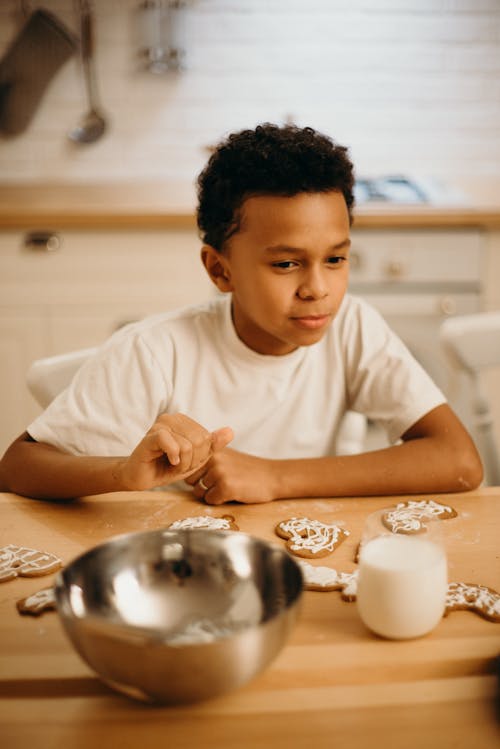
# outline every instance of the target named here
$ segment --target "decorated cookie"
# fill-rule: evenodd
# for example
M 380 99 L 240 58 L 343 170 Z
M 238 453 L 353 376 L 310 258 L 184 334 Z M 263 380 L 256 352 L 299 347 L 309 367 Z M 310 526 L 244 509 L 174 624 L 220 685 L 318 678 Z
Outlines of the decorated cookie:
M 445 616 L 451 611 L 460 610 L 471 610 L 490 621 L 496 622 L 500 622 L 500 597 L 499 593 L 488 587 L 480 585 L 457 582 L 453 582 L 448 585 Z
M 313 558 L 322 557 L 333 552 L 350 533 L 337 525 L 323 523 L 319 521 L 302 517 L 304 518 L 292 518 L 281 522 L 277 525 L 275 530 L 278 536 L 287 540 L 286 546 L 290 552 L 300 557 Z
M 204 516 L 197 516 L 176 520 L 169 527 L 169 529 L 200 529 L 223 530 L 232 530 L 236 531 L 240 529 L 235 522 L 235 518 L 230 515 L 224 515 L 220 517 Z
M 56 606 L 55 594 L 54 589 L 50 587 L 41 590 L 27 597 L 17 601 L 16 605 L 20 614 L 25 615 L 38 616 L 46 611 L 55 610 Z
M 358 570 L 350 573 L 338 572 L 337 570 L 324 566 L 315 566 L 303 560 L 299 560 L 299 564 L 303 574 L 304 586 L 305 590 L 322 591 L 333 591 L 337 590 L 341 591 L 342 600 L 351 601 L 355 600 L 357 588 Z
M 19 576 L 24 577 L 36 577 L 45 575 L 55 571 L 62 567 L 62 561 L 53 554 L 36 550 L 29 548 L 12 545 L 0 547 L 0 582 L 4 582 Z
M 457 513 L 452 507 L 441 504 L 433 500 L 412 500 L 399 504 L 383 513 L 382 521 L 386 527 L 394 533 L 407 534 L 414 534 L 424 532 L 426 528 L 425 521 L 440 520 L 450 519 L 456 517 Z

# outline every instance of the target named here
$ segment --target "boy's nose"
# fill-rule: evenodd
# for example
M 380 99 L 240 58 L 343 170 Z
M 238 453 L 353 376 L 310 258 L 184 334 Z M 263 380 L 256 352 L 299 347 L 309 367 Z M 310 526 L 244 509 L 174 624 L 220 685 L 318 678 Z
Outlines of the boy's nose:
M 328 286 L 322 272 L 318 270 L 311 270 L 303 279 L 297 290 L 297 296 L 302 299 L 320 299 L 325 297 L 328 293 Z

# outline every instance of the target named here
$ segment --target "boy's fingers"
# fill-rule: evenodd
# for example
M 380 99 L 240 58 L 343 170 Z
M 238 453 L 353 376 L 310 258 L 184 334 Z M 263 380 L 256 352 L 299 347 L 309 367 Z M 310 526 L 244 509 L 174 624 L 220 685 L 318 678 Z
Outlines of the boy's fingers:
M 212 450 L 215 452 L 224 448 L 231 442 L 234 437 L 233 430 L 229 427 L 223 427 L 212 432 Z
M 155 453 L 155 457 L 160 453 L 164 453 L 171 465 L 179 465 L 181 458 L 181 451 L 179 442 L 169 430 L 165 429 L 157 429 L 149 434 L 146 441 L 146 447 Z
M 206 464 L 213 452 L 223 449 L 233 438 L 233 432 L 228 426 L 210 433 L 196 425 L 196 429 L 193 429 L 190 420 L 184 418 L 176 427 L 182 427 L 184 434 L 169 426 L 155 425 L 142 442 L 140 453 L 143 461 L 152 461 L 164 455 L 172 467 L 177 470 L 179 474 L 199 469 Z
M 182 473 L 190 471 L 196 460 L 196 449 L 192 442 L 184 436 L 175 433 L 175 437 L 179 444 L 179 456 L 180 458 L 179 462 L 175 467 Z

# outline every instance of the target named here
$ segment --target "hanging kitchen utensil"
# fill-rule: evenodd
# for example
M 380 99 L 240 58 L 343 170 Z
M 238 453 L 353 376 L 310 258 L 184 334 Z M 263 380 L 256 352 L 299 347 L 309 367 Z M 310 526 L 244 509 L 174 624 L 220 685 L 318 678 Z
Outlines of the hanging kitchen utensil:
M 105 131 L 107 123 L 100 109 L 94 66 L 94 19 L 91 4 L 88 0 L 78 0 L 78 7 L 81 35 L 80 47 L 81 51 L 81 59 L 88 105 L 88 110 L 79 123 L 69 134 L 69 138 L 75 142 L 83 144 L 93 143 L 102 136 Z
M 60 68 L 77 49 L 77 39 L 55 15 L 43 9 L 38 9 L 30 15 L 0 61 L 0 132 L 6 135 L 18 135 L 28 127 L 50 82 Z

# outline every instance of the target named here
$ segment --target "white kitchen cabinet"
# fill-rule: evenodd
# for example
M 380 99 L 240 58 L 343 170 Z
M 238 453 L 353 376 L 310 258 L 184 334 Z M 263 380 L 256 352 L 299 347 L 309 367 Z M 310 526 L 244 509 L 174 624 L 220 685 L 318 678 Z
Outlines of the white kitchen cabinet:
M 58 250 L 28 249 L 23 245 L 27 232 L 5 231 L 0 234 L 0 353 L 2 360 L 0 371 L 0 454 L 39 411 L 25 385 L 26 370 L 33 359 L 98 344 L 124 323 L 158 312 L 201 301 L 210 297 L 215 291 L 199 260 L 200 243 L 194 230 L 63 231 L 59 234 L 60 246 Z
M 477 292 L 483 280 L 485 252 L 483 231 L 476 229 L 399 229 L 387 230 L 359 229 L 355 226 L 352 231 L 351 266 L 351 283 L 357 284 L 378 285 L 387 285 L 387 289 L 408 284 L 418 292 L 418 287 L 436 285 L 475 285 Z
M 26 370 L 33 359 L 43 355 L 47 349 L 47 332 L 43 317 L 43 310 L 34 304 L 26 309 L 0 304 L 0 311 L 0 425 L 0 454 L 4 451 L 10 442 L 24 430 L 26 425 L 38 412 L 38 408 L 26 389 L 25 384 Z
M 485 236 L 486 254 L 484 281 L 484 298 L 483 307 L 484 311 L 493 311 L 500 310 L 500 230 L 491 230 Z M 496 437 L 497 443 L 500 447 L 500 367 L 486 371 L 483 377 L 485 389 L 492 406 L 493 421 L 496 427 Z

